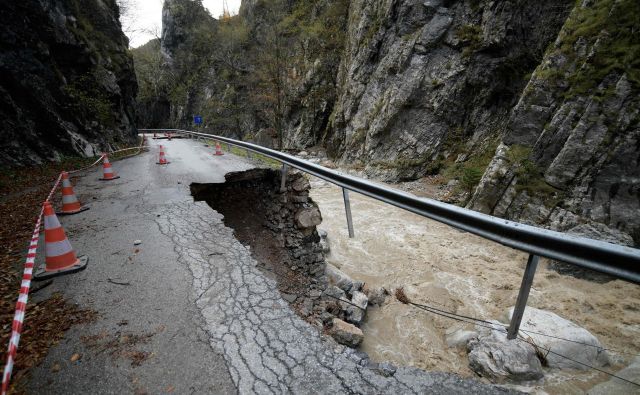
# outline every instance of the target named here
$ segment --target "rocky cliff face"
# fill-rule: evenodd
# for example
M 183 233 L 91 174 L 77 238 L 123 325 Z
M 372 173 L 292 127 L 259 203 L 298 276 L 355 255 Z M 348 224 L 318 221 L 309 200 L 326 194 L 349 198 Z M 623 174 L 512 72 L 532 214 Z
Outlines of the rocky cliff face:
M 135 133 L 135 108 L 134 103 L 137 87 L 132 61 L 127 48 L 129 43 L 121 30 L 117 5 L 114 0 L 52 0 L 48 1 L 27 0 L 16 2 L 5 1 L 0 4 L 0 13 L 4 16 L 0 31 L 0 129 L 3 137 L 0 142 L 0 164 L 26 164 L 58 159 L 63 155 L 92 155 L 114 143 L 134 141 Z
M 369 174 L 384 176 L 391 179 L 415 178 L 438 171 L 448 161 L 455 160 L 458 154 L 469 156 L 494 147 L 497 133 L 526 83 L 526 77 L 538 64 L 546 47 L 556 36 L 572 2 L 564 0 L 532 2 L 378 0 L 374 1 L 352 1 L 349 11 L 349 23 L 345 51 L 338 78 L 339 96 L 326 139 L 331 154 L 344 163 L 360 161 Z
M 640 39 L 635 31 L 640 11 L 640 5 L 636 1 L 582 1 L 572 12 L 559 35 L 533 74 L 517 104 L 510 112 L 503 138 L 469 205 L 473 209 L 520 221 L 542 224 L 554 229 L 628 245 L 640 245 L 640 128 L 638 123 L 640 107 Z
M 208 130 L 294 151 L 321 143 L 339 164 L 363 168 L 368 175 L 394 181 L 434 174 L 458 184 L 458 196 L 468 207 L 496 215 L 626 244 L 639 245 L 638 97 L 639 45 L 634 23 L 639 19 L 638 3 L 631 0 L 547 0 L 538 2 L 471 0 L 316 0 L 310 1 L 244 0 L 238 17 L 216 22 L 207 47 L 199 46 L 202 61 L 190 78 L 179 77 L 168 92 L 172 126 L 189 126 L 191 111 L 203 114 Z M 190 18 L 181 20 L 167 12 L 161 52 L 169 59 L 172 49 L 193 46 L 202 39 Z M 166 4 L 197 4 L 188 0 L 168 0 Z
M 212 97 L 212 87 L 215 86 L 217 73 L 213 64 L 213 58 L 217 42 L 216 36 L 217 22 L 206 10 L 201 2 L 189 0 L 166 0 L 163 4 L 161 37 L 132 50 L 140 89 L 138 100 L 139 123 L 148 128 L 173 127 L 182 128 L 192 126 L 193 115 L 202 113 L 206 100 Z

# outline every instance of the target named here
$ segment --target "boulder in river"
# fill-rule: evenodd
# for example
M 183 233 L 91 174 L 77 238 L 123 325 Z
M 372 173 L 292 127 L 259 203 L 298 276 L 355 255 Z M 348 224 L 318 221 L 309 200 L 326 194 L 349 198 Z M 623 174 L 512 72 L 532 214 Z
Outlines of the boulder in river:
M 539 380 L 543 377 L 542 365 L 536 354 L 536 349 L 530 344 L 518 339 L 510 340 L 506 339 L 506 331 L 502 325 L 496 322 L 493 330 L 477 325 L 478 337 L 468 342 L 469 358 L 469 365 L 474 372 L 495 382 L 523 382 Z
M 469 341 L 473 339 L 477 338 L 478 334 L 477 332 L 458 328 L 452 331 L 447 331 L 446 338 L 446 342 L 448 347 L 466 347 Z
M 532 342 L 539 346 L 552 352 L 541 351 L 546 354 L 546 359 L 548 366 L 563 369 L 577 369 L 584 370 L 588 367 L 559 356 L 561 355 L 586 364 L 597 367 L 602 367 L 609 364 L 609 356 L 597 338 L 587 330 L 568 320 L 548 311 L 526 307 L 520 329 L 522 336 L 531 338 Z M 513 307 L 507 313 L 509 321 L 513 312 Z M 554 336 L 555 337 L 544 336 L 537 333 Z

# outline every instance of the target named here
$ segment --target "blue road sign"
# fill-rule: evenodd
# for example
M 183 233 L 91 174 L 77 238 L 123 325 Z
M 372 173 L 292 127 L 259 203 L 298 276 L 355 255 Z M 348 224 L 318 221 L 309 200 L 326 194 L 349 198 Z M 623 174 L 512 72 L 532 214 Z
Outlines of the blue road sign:
M 194 123 L 198 125 L 202 124 L 202 117 L 198 115 L 197 115 L 195 116 L 194 117 Z

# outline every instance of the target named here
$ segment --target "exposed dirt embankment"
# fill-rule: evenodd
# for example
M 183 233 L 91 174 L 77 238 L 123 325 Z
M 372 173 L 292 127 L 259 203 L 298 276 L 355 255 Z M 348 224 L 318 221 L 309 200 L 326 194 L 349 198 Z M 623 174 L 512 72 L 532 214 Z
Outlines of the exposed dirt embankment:
M 234 229 L 235 236 L 251 250 L 253 256 L 264 271 L 272 275 L 277 281 L 282 297 L 291 304 L 295 311 L 307 321 L 326 331 L 338 342 L 355 348 L 362 341 L 363 335 L 359 327 L 365 315 L 371 292 L 363 287 L 363 283 L 350 280 L 334 270 L 326 270 L 324 254 L 327 248 L 315 227 L 323 221 L 318 207 L 309 197 L 310 183 L 303 174 L 296 172 L 288 173 L 284 187 L 281 186 L 281 172 L 269 169 L 254 169 L 249 171 L 227 174 L 225 184 L 191 184 L 191 190 L 195 200 L 204 200 L 214 209 L 224 215 L 225 224 Z M 386 367 L 386 372 L 395 371 L 394 367 Z M 376 363 L 372 368 L 379 368 Z
M 313 296 L 319 296 L 323 290 L 324 260 L 316 227 L 322 220 L 316 204 L 308 197 L 309 183 L 301 173 L 288 173 L 285 189 L 280 191 L 281 172 L 269 169 L 254 169 L 245 172 L 229 173 L 226 177 L 226 182 L 222 184 L 191 184 L 192 194 L 196 200 L 204 200 L 215 210 L 224 215 L 224 222 L 228 227 L 232 228 L 237 239 L 250 248 L 254 257 L 262 269 L 277 280 L 284 299 L 291 303 L 298 312 L 305 317 L 312 317 L 314 310 Z M 319 307 L 315 312 L 321 312 Z

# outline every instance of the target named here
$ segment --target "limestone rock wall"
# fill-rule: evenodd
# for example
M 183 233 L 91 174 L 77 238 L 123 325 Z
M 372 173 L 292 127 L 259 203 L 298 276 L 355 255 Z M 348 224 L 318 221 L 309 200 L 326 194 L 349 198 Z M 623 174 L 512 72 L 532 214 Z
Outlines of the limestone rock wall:
M 135 98 L 137 87 L 132 60 L 128 52 L 128 41 L 121 30 L 118 7 L 115 0 L 26 0 L 22 1 L 4 1 L 0 3 L 0 12 L 3 22 L 0 28 L 0 131 L 0 164 L 14 165 L 39 163 L 48 160 L 58 160 L 64 155 L 77 155 L 90 156 L 115 144 L 135 141 Z
M 624 56 L 633 57 L 639 42 L 634 26 L 640 13 L 640 4 L 630 1 L 584 1 L 573 10 L 559 35 L 533 74 L 516 106 L 510 112 L 503 140 L 468 206 L 476 210 L 520 221 L 545 225 L 553 229 L 626 245 L 640 245 L 640 130 L 638 125 L 640 108 L 640 67 L 624 61 Z
M 438 170 L 441 163 L 460 151 L 468 155 L 483 150 L 492 145 L 526 83 L 526 76 L 533 71 L 541 59 L 547 45 L 554 40 L 573 2 L 562 0 L 531 2 L 379 0 L 373 1 L 356 0 L 350 3 L 348 29 L 344 53 L 338 76 L 338 97 L 325 140 L 329 153 L 344 163 L 361 162 L 368 174 L 395 180 L 415 178 Z

